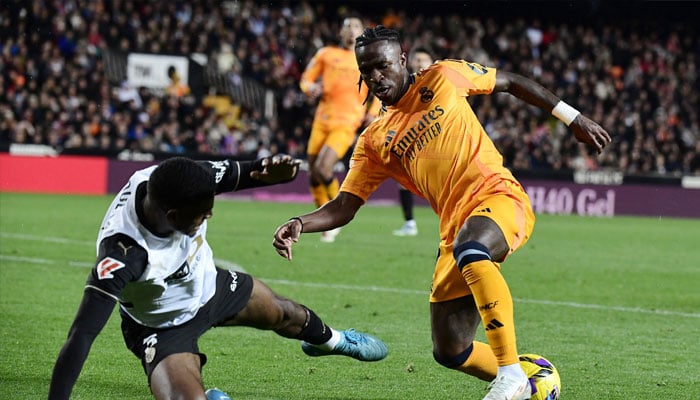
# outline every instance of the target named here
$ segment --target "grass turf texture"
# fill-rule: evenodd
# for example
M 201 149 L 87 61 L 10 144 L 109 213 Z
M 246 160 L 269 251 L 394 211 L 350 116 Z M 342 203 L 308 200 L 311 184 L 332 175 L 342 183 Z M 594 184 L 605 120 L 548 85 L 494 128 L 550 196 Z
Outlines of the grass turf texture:
M 311 205 L 218 200 L 209 227 L 209 239 L 217 258 L 237 263 L 281 293 L 313 308 L 329 325 L 339 328 L 353 327 L 376 334 L 389 345 L 389 358 L 377 363 L 363 363 L 341 357 L 305 357 L 297 342 L 249 328 L 217 328 L 202 336 L 199 348 L 210 357 L 203 376 L 207 387 L 217 386 L 236 399 L 327 399 L 332 400 L 482 398 L 486 383 L 439 366 L 432 360 L 427 298 L 437 241 L 437 220 L 428 208 L 415 209 L 420 232 L 417 237 L 395 237 L 390 232 L 402 223 L 399 207 L 364 207 L 333 244 L 320 243 L 318 234 L 305 234 L 295 248 L 292 263 L 278 257 L 271 245 L 273 229 L 287 218 L 311 210 Z M 540 215 L 531 241 L 502 265 L 515 299 L 519 351 L 544 355 L 557 366 L 562 377 L 563 399 L 700 399 L 700 241 L 700 220 L 616 217 L 611 219 Z M 52 367 L 78 306 L 89 267 L 93 264 L 97 229 L 111 198 L 1 193 L 0 202 L 0 398 L 46 399 Z M 124 346 L 119 327 L 117 310 L 93 346 L 72 396 L 76 399 L 151 399 L 139 361 Z

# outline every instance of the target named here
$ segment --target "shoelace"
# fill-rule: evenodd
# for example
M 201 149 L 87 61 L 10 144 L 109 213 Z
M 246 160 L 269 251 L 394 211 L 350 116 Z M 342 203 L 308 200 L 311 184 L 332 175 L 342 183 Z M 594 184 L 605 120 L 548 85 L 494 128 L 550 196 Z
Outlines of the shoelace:
M 498 383 L 504 382 L 508 379 L 504 376 L 502 376 L 497 379 L 499 380 L 495 380 L 488 386 L 487 390 L 491 391 L 495 389 L 495 393 L 501 395 L 506 396 L 506 392 L 504 386 Z
M 354 329 L 349 329 L 345 332 L 345 336 L 346 340 L 356 345 L 361 342 L 364 343 L 367 341 L 365 337 L 361 335 L 357 335 Z

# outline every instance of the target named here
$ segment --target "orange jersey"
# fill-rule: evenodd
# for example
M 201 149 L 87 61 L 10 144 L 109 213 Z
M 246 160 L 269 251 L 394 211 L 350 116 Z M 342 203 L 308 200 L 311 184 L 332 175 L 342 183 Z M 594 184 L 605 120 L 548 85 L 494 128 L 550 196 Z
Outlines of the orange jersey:
M 413 81 L 409 89 L 397 104 L 391 106 L 362 132 L 355 147 L 350 169 L 340 191 L 349 192 L 365 200 L 386 178 L 392 178 L 413 192 L 427 199 L 440 218 L 441 237 L 449 243 L 470 211 L 489 194 L 502 193 L 504 179 L 518 184 L 510 171 L 504 167 L 502 157 L 478 120 L 466 99 L 470 95 L 491 93 L 495 85 L 496 70 L 460 60 L 443 60 L 412 76 Z
M 315 114 L 315 120 L 326 123 L 330 126 L 350 126 L 353 130 L 359 128 L 367 109 L 363 104 L 368 92 L 367 86 L 363 82 L 359 91 L 357 85 L 360 75 L 354 51 L 338 47 L 322 47 L 312 58 L 302 75 L 300 85 L 302 91 L 307 94 L 309 86 L 320 79 L 323 86 L 323 92 Z

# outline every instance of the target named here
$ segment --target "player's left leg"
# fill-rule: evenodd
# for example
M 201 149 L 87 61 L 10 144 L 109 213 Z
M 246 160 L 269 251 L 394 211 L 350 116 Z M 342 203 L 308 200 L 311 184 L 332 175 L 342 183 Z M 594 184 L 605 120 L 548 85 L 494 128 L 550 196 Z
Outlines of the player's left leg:
M 317 208 L 328 202 L 330 199 L 324 184 L 324 180 L 319 171 L 318 162 L 320 153 L 327 139 L 330 132 L 328 125 L 317 120 L 314 120 L 307 144 L 307 156 L 309 172 L 310 190 L 314 200 L 314 203 Z
M 491 219 L 481 216 L 472 216 L 465 223 L 457 240 L 453 250 L 457 265 L 472 293 L 486 331 L 486 336 L 500 365 L 518 364 L 515 335 L 512 298 L 507 284 L 497 265 L 494 261 L 503 258 L 507 252 L 508 246 L 499 227 Z
M 332 199 L 337 195 L 339 187 L 338 181 L 334 174 L 334 165 L 339 161 L 339 156 L 334 149 L 325 144 L 324 143 L 312 167 L 312 176 L 316 181 L 320 182 L 324 185 L 328 198 Z
M 324 144 L 314 164 L 312 172 L 312 178 L 320 183 L 319 188 L 325 195 L 329 201 L 336 197 L 339 191 L 339 183 L 334 173 L 334 167 L 340 158 L 334 149 Z M 321 233 L 321 241 L 327 243 L 331 243 L 335 241 L 336 237 L 340 232 L 340 227 L 327 231 Z
M 356 138 L 356 127 L 342 125 L 344 126 L 336 126 L 331 128 L 322 148 L 319 153 L 319 159 L 317 162 L 319 169 L 320 178 L 325 182 L 328 192 L 329 198 L 332 199 L 336 197 L 338 193 L 339 187 L 338 181 L 335 177 L 334 170 L 335 165 L 348 153 L 353 146 Z
M 313 173 L 310 167 L 309 182 L 310 186 L 310 190 L 314 203 L 317 208 L 331 200 L 328 196 L 328 192 L 323 182 L 316 177 Z M 307 154 L 309 166 L 315 165 L 318 155 Z
M 302 348 L 307 355 L 314 356 L 330 355 L 335 354 L 348 356 L 363 361 L 377 361 L 386 357 L 387 353 L 386 345 L 380 340 L 370 335 L 357 332 L 351 329 L 343 331 L 337 331 L 324 323 L 313 311 L 302 305 L 278 295 L 262 282 L 253 277 L 254 284 L 252 293 L 246 306 L 232 319 L 222 325 L 240 325 L 253 327 L 266 330 L 272 330 L 283 337 L 297 339 L 303 341 Z
M 334 199 L 338 194 L 340 185 L 334 171 L 335 166 L 345 155 L 353 145 L 355 140 L 355 130 L 347 126 L 331 127 L 314 163 L 310 168 L 312 178 L 321 183 L 329 200 Z M 321 242 L 331 243 L 335 241 L 336 237 L 340 232 L 340 228 L 336 228 L 329 231 L 321 232 Z
M 498 373 L 487 399 L 504 397 L 510 399 L 529 398 L 529 392 L 525 393 L 527 379 L 519 364 L 513 314 L 513 301 L 507 284 L 500 270 L 499 262 L 525 242 L 531 233 L 534 217 L 524 192 L 518 192 L 519 187 L 513 187 L 513 192 L 508 194 L 498 194 L 488 198 L 476 207 L 460 229 L 454 243 L 453 254 L 457 265 L 473 296 L 484 326 L 489 344 L 498 362 Z

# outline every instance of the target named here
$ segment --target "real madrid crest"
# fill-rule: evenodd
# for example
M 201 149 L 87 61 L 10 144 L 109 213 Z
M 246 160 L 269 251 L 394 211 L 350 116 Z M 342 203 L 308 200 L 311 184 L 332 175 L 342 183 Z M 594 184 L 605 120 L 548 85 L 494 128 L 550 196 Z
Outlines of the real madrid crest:
M 419 93 L 421 94 L 420 100 L 424 103 L 428 103 L 433 100 L 434 94 L 432 90 L 431 90 L 427 87 L 423 87 L 419 89 Z

